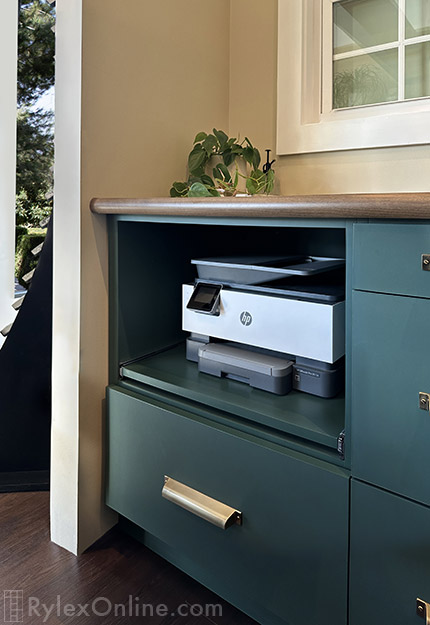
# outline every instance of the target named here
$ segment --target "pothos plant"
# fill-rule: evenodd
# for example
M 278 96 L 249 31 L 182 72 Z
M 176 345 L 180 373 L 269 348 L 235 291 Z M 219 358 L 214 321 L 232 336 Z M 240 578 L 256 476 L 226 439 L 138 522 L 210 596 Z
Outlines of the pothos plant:
M 240 191 L 239 182 L 243 179 L 246 193 L 253 195 L 259 193 L 269 193 L 273 190 L 274 182 L 274 172 L 268 160 L 263 169 L 259 169 L 261 159 L 259 151 L 246 136 L 240 144 L 236 138 L 229 138 L 225 132 L 213 128 L 213 134 L 199 132 L 194 139 L 193 146 L 188 158 L 188 180 L 184 182 L 174 182 L 170 191 L 171 197 L 183 197 L 234 196 Z M 249 174 L 244 174 L 239 171 L 238 163 L 241 160 L 247 164 Z M 217 162 L 212 169 L 212 177 L 208 172 L 210 164 L 216 159 L 212 157 L 219 157 Z

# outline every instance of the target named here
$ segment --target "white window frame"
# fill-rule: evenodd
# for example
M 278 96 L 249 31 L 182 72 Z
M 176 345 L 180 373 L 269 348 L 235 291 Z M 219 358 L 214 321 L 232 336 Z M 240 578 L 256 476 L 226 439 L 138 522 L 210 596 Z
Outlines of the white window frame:
M 323 19 L 327 20 L 328 4 L 332 5 L 333 0 L 278 0 L 278 98 L 277 121 L 277 154 L 294 154 L 393 146 L 425 144 L 430 143 L 430 98 L 426 98 L 343 109 L 331 110 L 331 89 L 325 88 L 323 93 L 322 85 L 327 85 L 327 75 L 322 73 L 331 71 L 332 39 L 325 45 L 330 55 L 330 62 L 324 57 L 322 49 L 323 27 L 329 28 L 328 24 L 323 25 Z

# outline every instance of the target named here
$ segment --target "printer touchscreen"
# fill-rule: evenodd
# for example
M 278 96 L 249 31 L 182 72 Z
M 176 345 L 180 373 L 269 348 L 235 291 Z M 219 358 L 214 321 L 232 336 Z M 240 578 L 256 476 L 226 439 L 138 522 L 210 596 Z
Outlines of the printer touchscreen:
M 210 314 L 215 314 L 219 304 L 219 297 L 221 286 L 217 285 L 202 283 L 198 283 L 194 290 L 192 295 L 188 302 L 187 307 L 189 309 Z

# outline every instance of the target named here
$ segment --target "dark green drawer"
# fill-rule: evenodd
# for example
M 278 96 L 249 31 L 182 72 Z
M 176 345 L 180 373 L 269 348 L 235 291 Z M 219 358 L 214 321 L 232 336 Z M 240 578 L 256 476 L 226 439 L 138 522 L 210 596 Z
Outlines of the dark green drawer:
M 430 602 L 430 508 L 353 480 L 352 484 L 351 511 L 351 530 L 350 625 L 425 625 L 425 621 L 416 614 L 416 598 Z
M 231 429 L 193 418 L 184 411 L 111 387 L 108 391 L 108 453 L 107 504 L 120 513 L 184 555 L 194 564 L 192 574 L 250 614 L 262 614 L 261 609 L 270 616 L 264 623 L 286 622 L 290 625 L 346 625 L 348 502 L 349 478 L 343 470 L 236 432 Z M 243 512 L 243 525 L 222 530 L 161 497 L 164 474 Z M 196 569 L 205 572 L 200 577 L 194 573 Z
M 352 319 L 352 470 L 353 476 L 430 505 L 429 455 L 430 445 L 430 416 L 428 411 L 419 409 L 419 392 L 430 393 L 430 333 L 428 329 L 430 314 L 430 302 L 424 299 L 359 292 L 354 292 L 352 299 L 353 312 Z
M 353 289 L 365 290 L 403 295 L 409 295 L 430 298 L 430 271 L 423 271 L 421 258 L 422 254 L 430 254 L 430 225 L 420 224 L 354 224 L 353 265 Z

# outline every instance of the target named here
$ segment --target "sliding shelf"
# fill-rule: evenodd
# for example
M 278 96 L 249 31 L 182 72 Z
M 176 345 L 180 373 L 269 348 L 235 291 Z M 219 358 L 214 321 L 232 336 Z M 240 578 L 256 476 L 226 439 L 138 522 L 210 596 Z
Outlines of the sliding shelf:
M 158 354 L 147 357 L 121 367 L 121 374 L 124 379 L 151 386 L 249 420 L 333 449 L 337 448 L 338 436 L 344 427 L 345 411 L 345 400 L 343 394 L 331 399 L 325 399 L 295 391 L 283 396 L 278 395 L 252 388 L 244 383 L 200 373 L 196 363 L 190 362 L 185 358 L 185 343 Z

